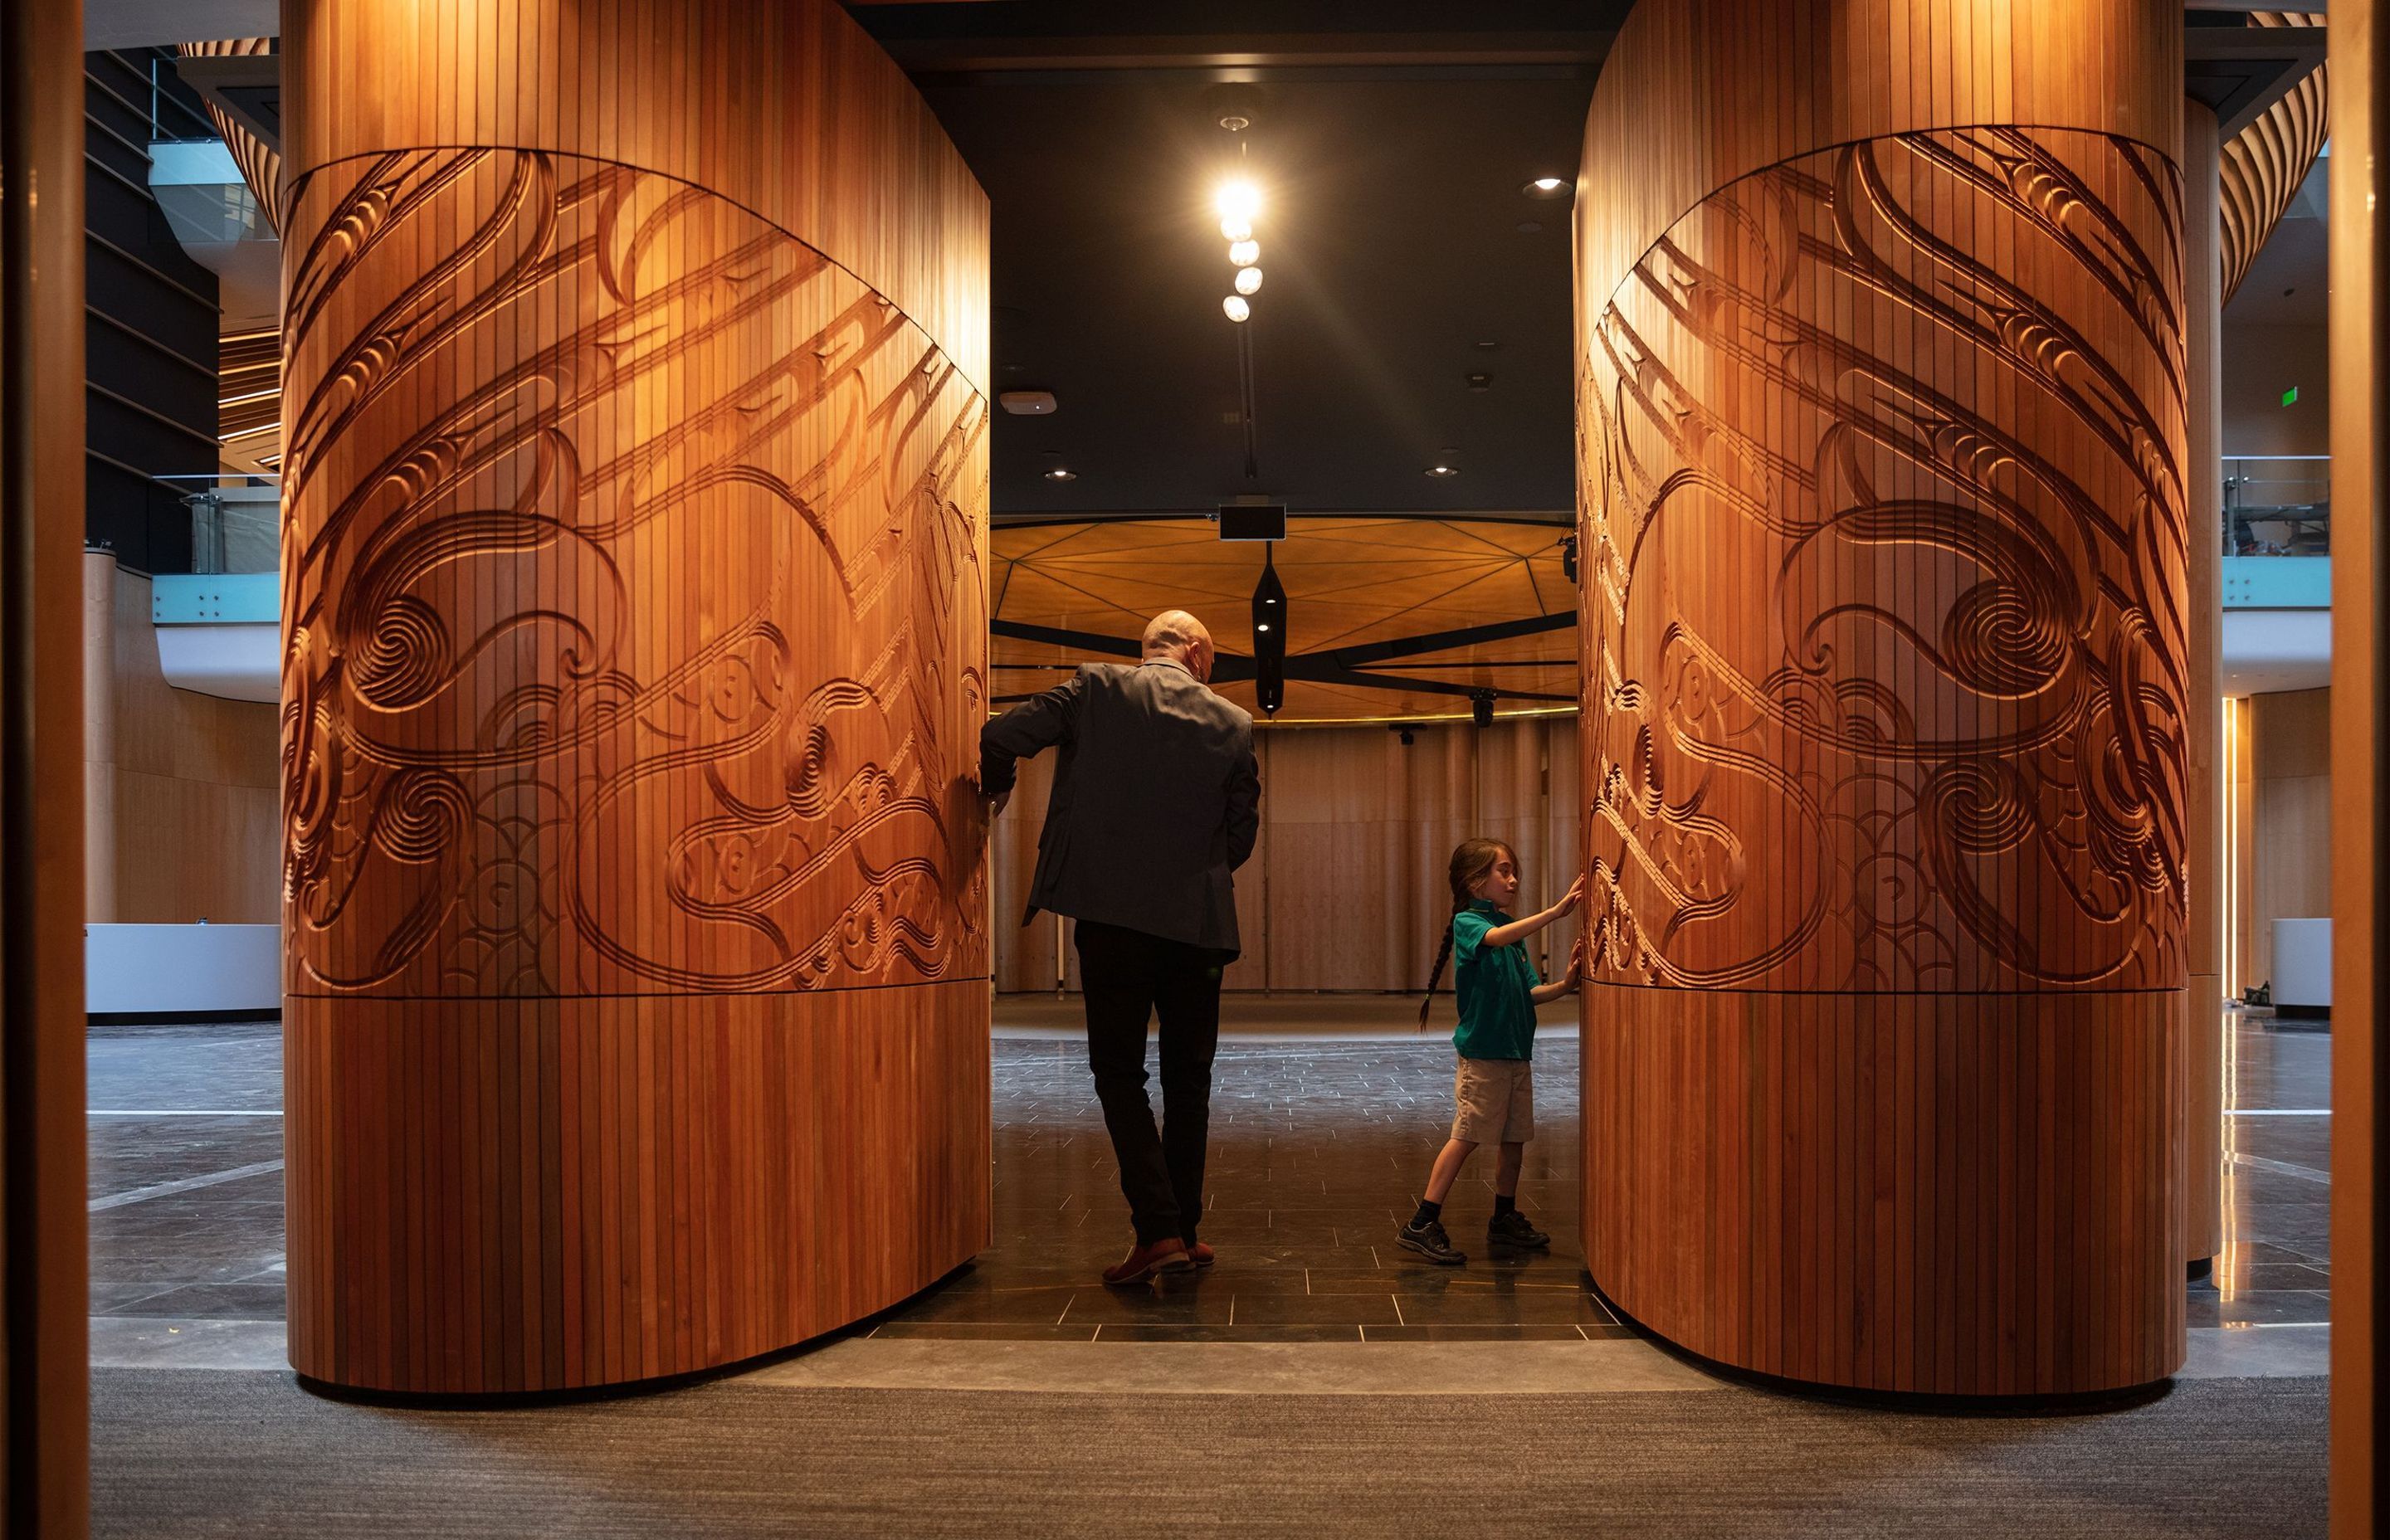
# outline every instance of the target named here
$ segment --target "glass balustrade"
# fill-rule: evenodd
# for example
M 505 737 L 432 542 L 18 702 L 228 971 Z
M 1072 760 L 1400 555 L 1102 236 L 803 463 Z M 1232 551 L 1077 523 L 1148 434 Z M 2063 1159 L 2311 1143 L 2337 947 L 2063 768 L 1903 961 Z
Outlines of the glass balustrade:
M 2327 456 L 2233 457 L 2225 459 L 2223 554 L 2229 557 L 2323 557 L 2330 552 L 2331 459 Z
M 182 498 L 191 513 L 193 573 L 206 575 L 278 571 L 279 479 L 272 476 L 221 475 L 159 478 L 191 486 Z

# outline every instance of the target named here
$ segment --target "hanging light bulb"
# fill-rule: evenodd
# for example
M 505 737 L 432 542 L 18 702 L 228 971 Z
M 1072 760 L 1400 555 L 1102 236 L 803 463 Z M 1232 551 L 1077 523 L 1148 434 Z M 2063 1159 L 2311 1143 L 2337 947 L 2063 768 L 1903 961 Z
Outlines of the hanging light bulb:
M 1233 322 L 1241 323 L 1249 319 L 1251 308 L 1247 301 L 1241 296 L 1233 294 L 1225 298 L 1223 303 L 1224 314 Z
M 1224 238 L 1233 241 L 1244 240 L 1251 237 L 1253 229 L 1250 220 L 1239 217 L 1224 217 L 1221 223 L 1221 233 Z
M 1238 222 L 1249 224 L 1258 214 L 1261 199 L 1258 188 L 1248 181 L 1235 180 L 1221 185 L 1216 196 L 1216 208 L 1225 222 Z
M 1238 267 L 1248 267 L 1258 261 L 1258 242 L 1251 239 L 1233 241 L 1229 250 L 1229 261 Z
M 1240 268 L 1236 274 L 1234 283 L 1237 293 L 1243 295 L 1252 295 L 1262 286 L 1263 273 L 1256 265 Z

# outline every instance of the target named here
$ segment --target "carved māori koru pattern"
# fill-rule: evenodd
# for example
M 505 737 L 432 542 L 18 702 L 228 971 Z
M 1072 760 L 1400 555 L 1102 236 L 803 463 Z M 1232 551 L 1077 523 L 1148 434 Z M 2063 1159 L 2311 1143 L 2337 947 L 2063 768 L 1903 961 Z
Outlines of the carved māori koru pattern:
M 1797 991 L 2126 990 L 2180 986 L 2184 963 L 2184 375 L 2178 170 L 2142 145 L 2090 132 L 1985 128 L 1878 138 L 1792 160 L 1723 187 L 1669 229 L 1587 327 L 1580 403 L 1591 977 L 1621 984 Z
M 503 997 L 813 990 L 983 976 L 987 966 L 979 822 L 969 790 L 984 695 L 985 403 L 906 315 L 818 252 L 727 201 L 668 178 L 598 160 L 509 150 L 422 150 L 340 161 L 293 188 L 286 345 L 293 384 L 285 545 L 284 749 L 287 929 L 293 994 Z

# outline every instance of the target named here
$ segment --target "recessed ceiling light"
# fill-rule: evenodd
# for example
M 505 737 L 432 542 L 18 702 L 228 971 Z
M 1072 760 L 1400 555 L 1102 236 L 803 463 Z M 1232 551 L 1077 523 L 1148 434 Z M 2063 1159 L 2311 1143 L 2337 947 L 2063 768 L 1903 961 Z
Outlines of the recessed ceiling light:
M 1554 176 L 1536 177 L 1523 185 L 1521 190 L 1525 197 L 1540 199 L 1554 199 L 1569 196 L 1574 190 L 1574 184 L 1570 179 Z
M 1516 227 L 1519 233 L 1531 235 L 1541 233 L 1544 227 L 1540 222 L 1533 221 L 1523 221 L 1518 224 Z
M 1448 464 L 1440 463 L 1428 468 L 1423 473 L 1432 478 L 1447 479 L 1457 476 L 1459 472 L 1458 468 Z
M 1487 340 L 1479 341 L 1475 344 L 1478 349 L 1490 351 L 1498 349 L 1502 344 L 1497 340 Z
M 1075 473 L 1062 467 L 1056 467 L 1044 472 L 1045 479 L 1059 482 L 1068 482 L 1076 479 Z

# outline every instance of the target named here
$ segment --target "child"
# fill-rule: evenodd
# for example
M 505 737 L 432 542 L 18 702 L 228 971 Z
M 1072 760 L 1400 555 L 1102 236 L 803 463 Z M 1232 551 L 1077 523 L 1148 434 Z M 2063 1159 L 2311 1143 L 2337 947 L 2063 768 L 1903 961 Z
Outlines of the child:
M 1582 875 L 1558 904 L 1521 920 L 1507 913 L 1520 888 L 1515 853 L 1500 841 L 1471 839 L 1456 848 L 1447 869 L 1454 912 L 1432 973 L 1420 1018 L 1423 1027 L 1446 960 L 1454 961 L 1459 1020 L 1453 1039 L 1458 1058 L 1455 1086 L 1458 1110 L 1449 1139 L 1435 1160 L 1419 1212 L 1397 1234 L 1401 1246 L 1442 1265 L 1461 1265 L 1468 1258 L 1452 1246 L 1440 1221 L 1443 1201 L 1476 1146 L 1491 1139 L 1500 1145 L 1494 1213 L 1486 1229 L 1489 1247 L 1548 1248 L 1550 1237 L 1536 1228 L 1515 1204 L 1525 1141 L 1533 1136 L 1531 1056 L 1536 1005 L 1577 992 L 1582 967 L 1582 941 L 1573 951 L 1564 979 L 1544 984 L 1521 943 L 1576 909 L 1584 894 Z

